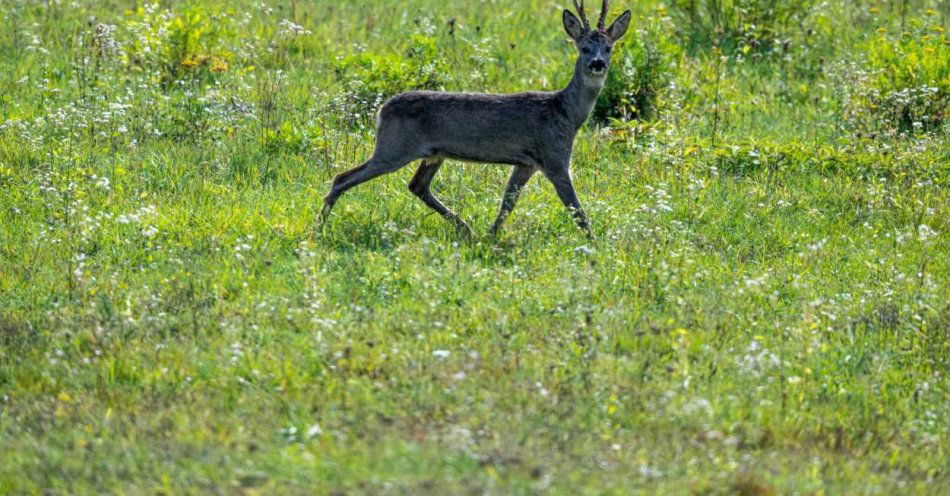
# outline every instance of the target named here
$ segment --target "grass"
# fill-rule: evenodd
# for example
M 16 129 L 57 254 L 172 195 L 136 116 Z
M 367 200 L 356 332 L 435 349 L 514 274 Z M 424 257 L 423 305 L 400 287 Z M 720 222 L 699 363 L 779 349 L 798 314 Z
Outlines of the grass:
M 950 164 L 939 99 L 899 103 L 924 126 L 881 120 L 874 90 L 917 74 L 938 74 L 926 83 L 941 88 L 949 48 L 941 32 L 947 10 L 940 2 L 910 1 L 906 11 L 826 1 L 779 29 L 792 40 L 790 53 L 758 52 L 747 31 L 719 47 L 675 48 L 703 38 L 676 3 L 636 2 L 632 37 L 658 37 L 672 84 L 659 88 L 657 121 L 592 124 L 577 137 L 574 178 L 598 239 L 588 243 L 542 178 L 532 180 L 499 240 L 486 237 L 509 172 L 502 166 L 449 163 L 434 182 L 435 191 L 480 233 L 469 243 L 407 191 L 411 167 L 355 189 L 341 199 L 328 225 L 317 228 L 320 200 L 333 176 L 361 162 L 373 145 L 371 109 L 375 92 L 398 91 L 424 71 L 446 89 L 506 92 L 566 85 L 574 55 L 561 30 L 558 2 L 295 2 L 296 28 L 287 24 L 290 2 L 167 2 L 157 8 L 114 0 L 103 2 L 4 2 L 0 12 L 0 494 L 943 494 L 950 490 L 950 303 Z M 902 47 L 910 76 L 882 77 L 871 56 L 881 45 Z M 338 58 L 360 53 L 372 62 L 355 76 Z

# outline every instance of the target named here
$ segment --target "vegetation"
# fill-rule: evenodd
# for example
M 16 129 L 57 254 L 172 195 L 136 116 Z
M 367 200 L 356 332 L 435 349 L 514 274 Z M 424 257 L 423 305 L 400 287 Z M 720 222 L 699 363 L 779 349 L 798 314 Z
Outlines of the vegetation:
M 346 194 L 326 227 L 315 222 L 331 177 L 361 162 L 372 150 L 374 108 L 384 97 L 411 87 L 503 92 L 559 88 L 570 80 L 575 54 L 560 26 L 561 3 L 554 0 L 298 2 L 288 0 L 76 1 L 8 0 L 0 3 L 0 469 L 2 494 L 948 494 L 950 480 L 950 147 L 947 143 L 950 49 L 945 29 L 950 4 L 938 0 L 852 1 L 616 1 L 614 9 L 633 8 L 636 16 L 595 119 L 577 138 L 574 177 L 599 239 L 588 244 L 545 181 L 534 179 L 500 238 L 464 239 L 406 191 L 411 167 Z M 495 216 L 508 170 L 503 166 L 449 163 L 434 186 L 482 234 Z

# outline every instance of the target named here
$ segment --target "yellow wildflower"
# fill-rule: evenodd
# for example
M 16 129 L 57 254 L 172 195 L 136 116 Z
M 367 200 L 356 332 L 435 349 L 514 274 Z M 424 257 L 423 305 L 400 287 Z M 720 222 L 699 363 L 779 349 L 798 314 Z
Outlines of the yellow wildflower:
M 221 73 L 225 72 L 229 69 L 229 65 L 223 60 L 215 57 L 212 61 L 210 69 L 213 72 L 217 73 Z
M 194 57 L 188 57 L 181 62 L 180 66 L 187 69 L 191 69 L 197 67 L 201 62 Z

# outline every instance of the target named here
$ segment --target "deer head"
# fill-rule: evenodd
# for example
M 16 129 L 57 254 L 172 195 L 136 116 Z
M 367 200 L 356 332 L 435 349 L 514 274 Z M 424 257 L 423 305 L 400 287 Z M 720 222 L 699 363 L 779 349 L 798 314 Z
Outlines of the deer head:
M 566 31 L 573 41 L 579 52 L 578 69 L 583 71 L 585 76 L 592 79 L 604 79 L 609 68 L 612 49 L 615 42 L 622 38 L 628 29 L 631 18 L 631 11 L 627 10 L 614 21 L 609 27 L 605 28 L 609 7 L 609 0 L 603 0 L 602 10 L 596 29 L 592 29 L 585 12 L 583 0 L 573 0 L 577 15 L 565 9 L 563 13 L 563 22 Z

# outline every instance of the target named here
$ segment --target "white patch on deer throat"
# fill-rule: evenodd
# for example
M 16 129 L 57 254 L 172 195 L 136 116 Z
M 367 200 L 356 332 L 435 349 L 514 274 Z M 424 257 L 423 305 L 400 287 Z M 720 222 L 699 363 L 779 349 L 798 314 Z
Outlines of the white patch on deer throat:
M 593 73 L 592 70 L 590 74 L 586 74 L 584 78 L 586 83 L 590 86 L 600 89 L 605 85 L 606 77 L 606 70 L 599 73 Z

